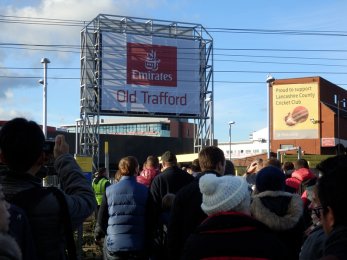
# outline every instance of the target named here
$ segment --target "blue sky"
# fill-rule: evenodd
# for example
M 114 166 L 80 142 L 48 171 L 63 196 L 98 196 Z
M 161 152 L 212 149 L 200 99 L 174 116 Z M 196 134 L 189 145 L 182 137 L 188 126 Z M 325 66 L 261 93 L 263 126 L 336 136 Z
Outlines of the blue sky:
M 64 51 L 48 50 L 37 45 L 79 45 L 82 26 L 49 25 L 40 23 L 28 24 L 28 17 L 39 18 L 60 19 L 68 25 L 75 21 L 91 21 L 100 13 L 126 16 L 168 20 L 201 24 L 208 30 L 214 39 L 215 119 L 215 137 L 221 141 L 228 141 L 228 121 L 236 121 L 232 128 L 232 141 L 247 140 L 250 133 L 266 126 L 266 77 L 269 72 L 277 79 L 311 76 L 320 76 L 347 89 L 347 15 L 347 1 L 322 1 L 313 0 L 301 1 L 245 0 L 239 1 L 225 0 L 217 1 L 177 0 L 101 0 L 93 1 L 71 0 L 0 0 L 0 121 L 23 115 L 42 124 L 42 86 L 37 83 L 37 79 L 43 77 L 41 58 L 46 57 L 50 59 L 48 81 L 48 125 L 73 124 L 79 116 L 79 77 L 80 73 L 79 48 L 69 48 Z M 215 28 L 230 29 L 240 29 L 220 32 Z M 256 32 L 244 33 L 246 29 L 261 30 Z M 274 30 L 279 30 L 280 34 L 274 34 Z M 326 35 L 334 33 L 338 36 Z M 26 44 L 25 46 L 12 44 Z M 34 78 L 20 78 L 26 76 Z

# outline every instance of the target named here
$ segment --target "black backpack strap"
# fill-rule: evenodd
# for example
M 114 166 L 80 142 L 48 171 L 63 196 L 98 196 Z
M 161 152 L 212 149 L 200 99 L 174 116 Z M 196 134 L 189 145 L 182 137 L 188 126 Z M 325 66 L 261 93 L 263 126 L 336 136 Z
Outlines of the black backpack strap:
M 76 250 L 76 246 L 73 234 L 72 224 L 71 221 L 70 214 L 66 200 L 65 196 L 60 189 L 53 187 L 49 187 L 46 189 L 50 189 L 57 199 L 59 203 L 61 210 L 61 217 L 63 221 L 64 230 L 66 235 L 67 247 L 68 259 L 73 260 L 77 260 Z

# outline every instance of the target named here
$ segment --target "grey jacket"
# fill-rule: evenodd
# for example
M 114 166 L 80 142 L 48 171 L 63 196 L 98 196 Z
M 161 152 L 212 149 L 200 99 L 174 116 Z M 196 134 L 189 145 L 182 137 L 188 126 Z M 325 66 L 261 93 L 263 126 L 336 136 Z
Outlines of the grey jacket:
M 28 216 L 36 246 L 36 252 L 39 259 L 65 259 L 65 238 L 64 229 L 60 216 L 60 205 L 56 198 L 53 194 L 49 194 L 40 200 L 34 209 L 32 214 Z M 64 193 L 66 200 L 73 227 L 74 228 L 78 227 L 86 218 L 92 214 L 96 207 L 96 203 L 94 194 L 91 185 L 83 174 L 80 168 L 71 154 L 63 154 L 55 160 L 54 167 L 59 177 L 61 188 Z M 21 191 L 36 187 L 41 187 L 41 179 L 26 173 L 17 173 L 9 171 L 3 181 L 3 188 L 5 196 L 10 199 L 11 197 Z

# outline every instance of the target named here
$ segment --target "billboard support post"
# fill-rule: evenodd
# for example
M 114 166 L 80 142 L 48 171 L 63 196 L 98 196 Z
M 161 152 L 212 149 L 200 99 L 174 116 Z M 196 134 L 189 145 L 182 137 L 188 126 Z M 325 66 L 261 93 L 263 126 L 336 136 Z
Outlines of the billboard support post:
M 267 114 L 267 122 L 268 132 L 267 141 L 268 145 L 267 154 L 267 159 L 270 159 L 271 155 L 271 115 L 270 96 L 270 88 L 271 88 L 273 83 L 275 80 L 275 78 L 270 74 L 269 73 L 266 80 L 267 86 L 267 105 L 268 109 Z

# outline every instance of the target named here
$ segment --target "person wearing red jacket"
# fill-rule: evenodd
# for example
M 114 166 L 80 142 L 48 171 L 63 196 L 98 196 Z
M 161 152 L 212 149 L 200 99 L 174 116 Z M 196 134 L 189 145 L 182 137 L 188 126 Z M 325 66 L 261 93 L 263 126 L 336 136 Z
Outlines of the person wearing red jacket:
M 152 156 L 148 156 L 143 169 L 137 177 L 137 182 L 143 184 L 149 188 L 149 187 L 155 176 L 156 176 L 160 173 L 159 166 L 159 162 L 158 157 L 150 155 Z

